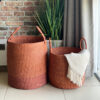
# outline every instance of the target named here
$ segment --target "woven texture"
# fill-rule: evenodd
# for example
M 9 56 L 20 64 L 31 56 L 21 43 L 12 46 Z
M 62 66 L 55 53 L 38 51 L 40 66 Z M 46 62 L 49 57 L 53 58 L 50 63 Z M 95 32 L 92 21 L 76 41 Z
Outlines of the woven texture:
M 68 69 L 68 63 L 64 55 L 65 54 L 71 53 L 72 52 L 77 53 L 81 51 L 82 47 L 81 48 L 82 40 L 85 40 L 83 37 L 80 42 L 80 48 L 65 47 L 52 48 L 51 43 L 50 41 L 50 48 L 51 48 L 50 52 L 50 56 L 49 69 L 49 80 L 52 85 L 58 88 L 69 89 L 79 88 L 79 86 L 76 86 L 78 85 L 72 83 L 67 77 Z M 85 73 L 83 77 L 83 82 L 81 83 L 84 83 L 85 77 Z M 86 44 L 86 48 L 87 48 L 87 44 Z M 86 43 L 86 40 L 85 42 Z
M 8 71 L 8 84 L 16 88 L 25 89 L 31 89 L 41 87 L 42 85 L 46 84 L 46 73 L 47 57 L 47 44 L 45 38 L 40 36 L 20 36 L 12 37 L 12 34 L 11 36 L 8 40 L 7 51 L 7 55 Z

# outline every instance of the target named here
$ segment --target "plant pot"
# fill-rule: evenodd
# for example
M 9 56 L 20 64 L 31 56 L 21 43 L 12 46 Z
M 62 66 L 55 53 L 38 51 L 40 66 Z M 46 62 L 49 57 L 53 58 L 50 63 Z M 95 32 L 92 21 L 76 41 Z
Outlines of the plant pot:
M 63 40 L 52 40 L 52 47 L 54 48 L 63 46 Z M 49 40 L 47 40 L 47 44 L 48 50 L 49 52 Z

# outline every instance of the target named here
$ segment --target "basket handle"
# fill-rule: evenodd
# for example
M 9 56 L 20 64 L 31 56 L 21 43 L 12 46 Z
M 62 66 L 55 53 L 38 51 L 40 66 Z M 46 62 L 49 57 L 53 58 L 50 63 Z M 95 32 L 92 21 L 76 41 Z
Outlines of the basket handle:
M 52 47 L 51 38 L 49 38 L 49 43 L 50 53 L 52 51 Z
M 36 26 L 37 29 L 42 36 L 44 40 L 44 43 L 46 43 L 46 38 L 43 33 L 39 26 Z
M 80 41 L 80 49 L 83 50 L 82 45 L 82 41 L 86 42 L 85 43 L 85 49 L 87 49 L 87 43 L 85 38 L 83 36 Z
M 12 40 L 10 39 L 13 38 L 14 34 L 15 34 L 19 31 L 21 27 L 19 25 L 19 27 L 15 29 L 15 30 L 10 36 L 8 39 L 8 40 Z

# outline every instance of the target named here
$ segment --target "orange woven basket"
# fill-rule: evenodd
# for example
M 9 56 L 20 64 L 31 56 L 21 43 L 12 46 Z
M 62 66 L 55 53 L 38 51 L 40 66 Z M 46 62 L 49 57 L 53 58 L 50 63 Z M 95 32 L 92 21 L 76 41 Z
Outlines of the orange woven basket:
M 65 54 L 71 53 L 72 52 L 77 53 L 81 51 L 82 49 L 82 45 L 81 47 L 82 43 L 82 42 L 84 39 L 86 46 L 87 49 L 87 44 L 85 39 L 83 37 L 80 41 L 80 48 L 65 47 L 52 48 L 51 41 L 52 40 L 49 40 L 50 50 L 50 55 L 49 70 L 49 80 L 52 85 L 58 88 L 68 89 L 72 89 L 77 88 L 79 87 L 77 85 L 72 83 L 67 77 L 68 67 L 68 63 L 64 55 Z M 85 79 L 85 75 L 84 73 L 83 80 L 83 84 Z
M 40 87 L 46 84 L 47 80 L 46 77 L 46 73 L 47 57 L 47 44 L 46 39 L 44 35 L 38 26 L 36 26 L 36 27 L 41 34 L 43 36 L 18 36 L 14 37 L 14 35 L 21 27 L 18 28 L 13 32 L 8 40 L 7 44 L 7 55 L 8 71 L 8 84 L 12 86 L 13 87 L 23 89 L 32 89 Z

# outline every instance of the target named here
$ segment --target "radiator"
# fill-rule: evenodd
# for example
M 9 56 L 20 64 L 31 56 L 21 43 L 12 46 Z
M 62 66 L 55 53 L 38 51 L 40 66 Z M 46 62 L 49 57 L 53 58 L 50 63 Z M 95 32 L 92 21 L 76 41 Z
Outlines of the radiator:
M 7 64 L 7 39 L 0 39 L 0 66 L 6 66 Z

